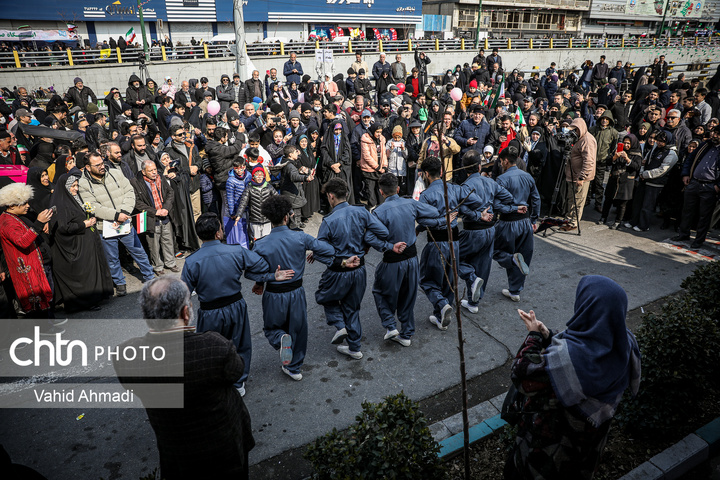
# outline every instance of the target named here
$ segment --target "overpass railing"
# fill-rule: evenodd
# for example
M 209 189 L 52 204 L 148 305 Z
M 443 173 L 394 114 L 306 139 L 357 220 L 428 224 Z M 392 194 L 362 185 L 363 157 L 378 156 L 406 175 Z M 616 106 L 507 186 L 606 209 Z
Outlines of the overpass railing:
M 440 40 L 348 40 L 323 42 L 255 43 L 245 45 L 248 57 L 274 56 L 286 57 L 291 51 L 301 55 L 313 55 L 316 49 L 331 49 L 335 53 L 353 53 L 359 51 L 370 53 L 384 52 L 391 55 L 413 52 L 417 48 L 427 51 L 448 51 L 475 50 L 474 41 L 462 39 Z M 507 39 L 483 39 L 479 45 L 489 53 L 494 47 L 502 50 L 523 49 L 597 49 L 667 47 L 672 48 L 685 46 L 714 47 L 720 46 L 720 39 L 705 37 L 672 37 L 662 38 L 573 39 L 535 38 Z M 15 50 L 0 52 L 0 68 L 5 69 L 135 63 L 144 55 L 140 48 L 112 49 L 71 49 L 61 50 L 23 51 Z M 206 43 L 201 45 L 177 46 L 170 48 L 156 46 L 149 49 L 148 56 L 150 62 L 162 61 L 215 59 L 234 57 L 236 52 L 234 44 L 223 44 L 211 45 Z

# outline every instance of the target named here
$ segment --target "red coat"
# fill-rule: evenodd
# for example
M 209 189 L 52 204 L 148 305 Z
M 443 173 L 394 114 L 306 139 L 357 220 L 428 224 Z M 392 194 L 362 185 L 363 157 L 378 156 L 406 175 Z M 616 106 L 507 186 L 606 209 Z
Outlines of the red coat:
M 22 307 L 25 312 L 49 309 L 53 296 L 43 266 L 43 260 L 40 252 L 34 241 L 38 236 L 34 229 L 28 227 L 17 216 L 4 212 L 0 217 L 0 245 L 3 250 L 14 287 Z

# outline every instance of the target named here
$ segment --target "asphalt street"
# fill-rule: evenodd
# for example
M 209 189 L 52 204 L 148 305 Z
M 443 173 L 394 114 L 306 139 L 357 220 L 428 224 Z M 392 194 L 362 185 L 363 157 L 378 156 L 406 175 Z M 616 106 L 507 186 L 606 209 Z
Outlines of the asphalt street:
M 353 422 L 364 401 L 376 401 L 402 390 L 415 400 L 426 400 L 457 386 L 460 380 L 456 324 L 443 333 L 428 322 L 431 306 L 421 291 L 415 308 L 416 332 L 409 349 L 383 339 L 384 329 L 380 325 L 371 292 L 375 266 L 382 256 L 373 251 L 367 257 L 368 284 L 362 306 L 363 360 L 353 360 L 339 354 L 330 343 L 334 331 L 326 324 L 322 308 L 314 302 L 314 293 L 324 266 L 317 264 L 307 266 L 304 284 L 308 300 L 309 341 L 302 382 L 293 381 L 281 372 L 279 356 L 263 336 L 260 298 L 250 292 L 251 281 L 244 282 L 244 293 L 249 309 L 254 355 L 245 400 L 250 413 L 257 445 L 250 455 L 252 465 L 306 444 L 334 427 L 342 430 Z M 507 286 L 505 272 L 495 264 L 478 314 L 463 313 L 467 373 L 472 379 L 503 365 L 515 353 L 526 332 L 516 308 L 531 309 L 551 328 L 559 331 L 572 314 L 575 289 L 580 278 L 591 273 L 605 275 L 617 281 L 628 293 L 630 310 L 679 290 L 681 281 L 697 266 L 720 253 L 716 234 L 709 245 L 700 252 L 691 252 L 667 240 L 675 233 L 655 227 L 650 232 L 615 231 L 588 221 L 582 223 L 582 237 L 569 232 L 536 237 L 535 254 L 519 304 L 502 297 L 501 290 Z M 159 464 L 154 435 L 143 409 L 108 409 L 18 408 L 0 410 L 0 441 L 15 463 L 31 466 L 50 479 L 102 478 L 109 479 L 135 479 L 152 471 Z M 94 337 L 99 324 L 121 339 L 143 334 L 142 324 L 125 320 L 140 317 L 137 295 L 142 285 L 137 278 L 129 277 L 127 297 L 108 300 L 100 312 L 87 312 L 70 316 L 65 337 L 81 336 Z M 5 379 L 0 386 L 0 399 L 6 403 L 55 379 L 47 377 Z M 98 376 L 110 366 L 100 362 L 80 373 L 79 383 L 95 384 L 109 381 Z M 320 219 L 317 215 L 305 230 L 316 233 Z M 454 412 L 461 410 L 460 397 L 447 400 L 455 403 Z M 596 212 L 588 212 L 585 219 L 595 220 Z M 423 234 L 418 247 L 426 245 Z M 97 323 L 98 318 L 113 319 Z

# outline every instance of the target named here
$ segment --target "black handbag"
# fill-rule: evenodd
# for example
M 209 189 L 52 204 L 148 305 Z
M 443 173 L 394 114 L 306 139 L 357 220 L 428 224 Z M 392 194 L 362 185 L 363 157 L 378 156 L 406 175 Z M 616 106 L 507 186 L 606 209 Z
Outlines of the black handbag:
M 524 412 L 523 410 L 526 400 L 526 396 L 520 393 L 512 383 L 507 393 L 502 406 L 500 416 L 502 420 L 513 426 L 519 423 L 520 419 Z

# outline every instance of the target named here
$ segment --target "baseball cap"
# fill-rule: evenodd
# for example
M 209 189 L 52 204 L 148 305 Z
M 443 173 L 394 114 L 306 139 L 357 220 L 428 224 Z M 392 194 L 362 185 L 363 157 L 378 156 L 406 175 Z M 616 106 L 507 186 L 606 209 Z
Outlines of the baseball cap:
M 21 108 L 16 111 L 15 115 L 17 118 L 31 116 L 31 114 L 27 109 Z
M 361 117 L 372 117 L 372 113 L 368 110 L 366 109 L 362 112 Z

